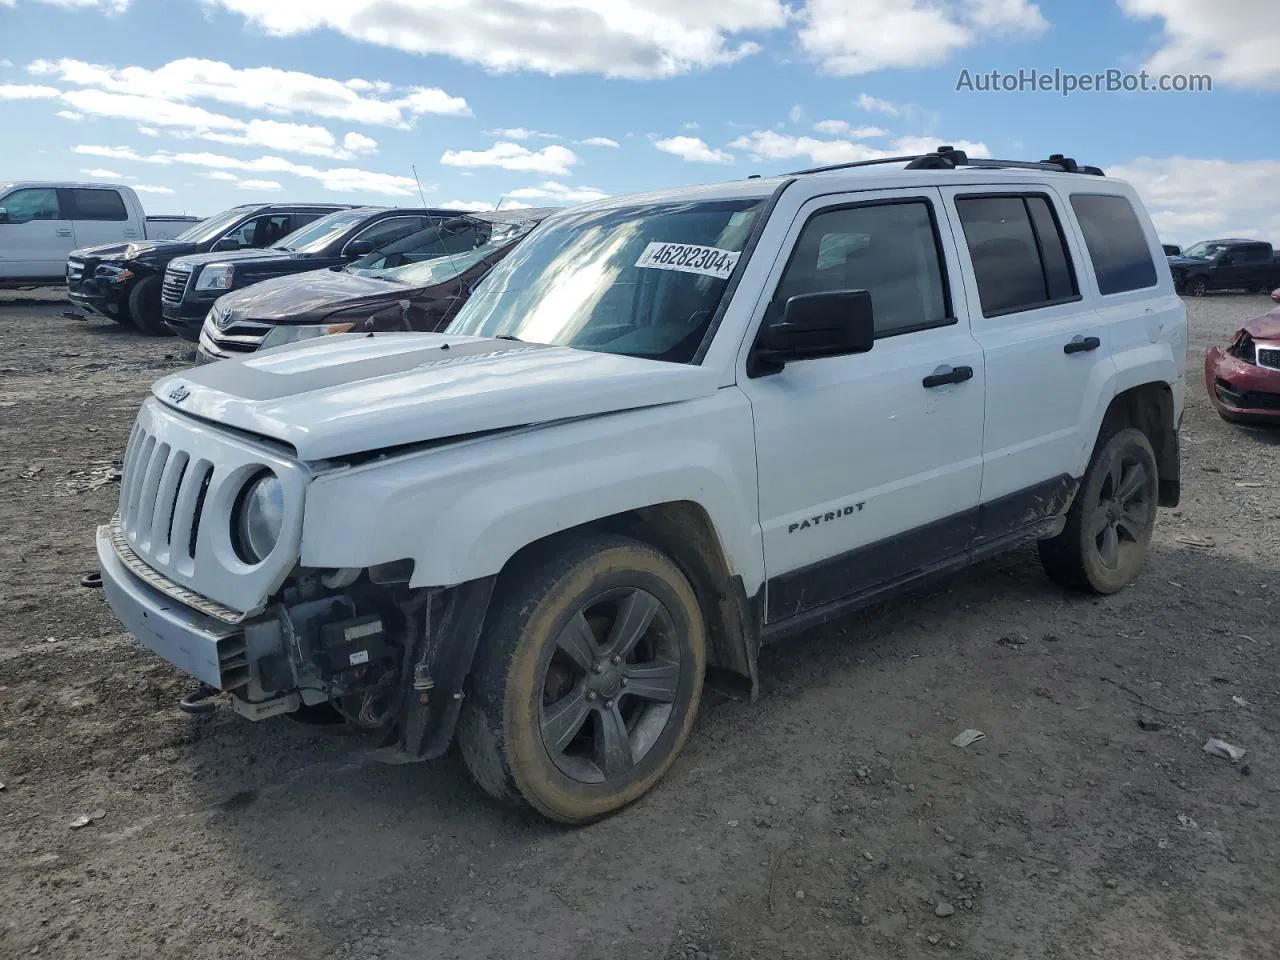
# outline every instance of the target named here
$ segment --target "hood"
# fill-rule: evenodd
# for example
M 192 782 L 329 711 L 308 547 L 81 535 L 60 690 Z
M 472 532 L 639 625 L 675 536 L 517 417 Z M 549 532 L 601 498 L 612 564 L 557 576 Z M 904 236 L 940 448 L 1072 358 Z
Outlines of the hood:
M 225 295 L 218 302 L 220 309 L 229 311 L 237 319 L 250 319 L 271 322 L 317 322 L 335 310 L 370 303 L 392 302 L 411 296 L 417 289 L 393 282 L 365 277 L 334 270 L 322 269 L 270 279 Z
M 82 259 L 115 260 L 131 260 L 168 259 L 196 251 L 196 244 L 171 240 L 157 240 L 107 244 L 83 248 L 73 251 L 72 256 Z
M 237 265 L 250 265 L 262 263 L 280 264 L 295 260 L 304 262 L 314 257 L 294 252 L 270 248 L 266 249 L 250 248 L 241 250 L 187 255 L 181 257 L 182 265 L 195 268 L 212 263 L 229 263 Z
M 1254 339 L 1271 340 L 1280 340 L 1280 305 L 1269 312 L 1246 322 L 1242 326 Z
M 373 335 L 339 335 L 285 346 L 191 369 L 156 382 L 153 395 L 174 410 L 288 443 L 303 461 L 321 460 L 406 445 L 689 400 L 714 394 L 719 387 L 716 373 L 705 368 L 560 347 L 438 333 L 401 333 Z

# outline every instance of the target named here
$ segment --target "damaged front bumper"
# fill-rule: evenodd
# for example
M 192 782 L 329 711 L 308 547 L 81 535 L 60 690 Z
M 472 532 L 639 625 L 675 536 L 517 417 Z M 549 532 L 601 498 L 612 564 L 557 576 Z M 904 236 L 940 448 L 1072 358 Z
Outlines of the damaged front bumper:
M 244 717 L 259 720 L 327 702 L 353 725 L 379 734 L 380 759 L 399 762 L 433 759 L 444 754 L 452 738 L 494 581 L 491 577 L 442 590 L 410 589 L 402 585 L 379 586 L 359 574 L 338 588 L 289 589 L 263 613 L 250 619 L 170 582 L 134 555 L 114 523 L 97 528 L 97 550 L 105 596 L 113 611 L 138 642 L 185 673 L 231 695 L 231 706 Z

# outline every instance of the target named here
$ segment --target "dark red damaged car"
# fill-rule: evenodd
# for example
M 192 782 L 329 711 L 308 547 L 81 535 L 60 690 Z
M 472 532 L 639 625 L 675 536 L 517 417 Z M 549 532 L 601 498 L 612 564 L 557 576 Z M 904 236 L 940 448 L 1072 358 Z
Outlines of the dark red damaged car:
M 1280 306 L 1269 312 L 1246 322 L 1225 347 L 1212 347 L 1207 352 L 1205 362 L 1206 385 L 1210 399 L 1222 417 L 1233 422 L 1280 423 Z M 1271 298 L 1280 304 L 1280 288 L 1271 293 Z

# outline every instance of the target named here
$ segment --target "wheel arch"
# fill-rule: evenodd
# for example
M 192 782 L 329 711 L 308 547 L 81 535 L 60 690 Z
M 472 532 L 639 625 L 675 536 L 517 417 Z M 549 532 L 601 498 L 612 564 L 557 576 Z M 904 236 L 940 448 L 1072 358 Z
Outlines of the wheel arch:
M 1143 383 L 1124 389 L 1113 397 L 1104 415 L 1098 437 L 1099 444 L 1114 432 L 1127 426 L 1137 427 L 1146 435 L 1155 453 L 1159 475 L 1159 506 L 1176 507 L 1180 499 L 1180 454 L 1173 393 L 1169 383 L 1156 381 Z

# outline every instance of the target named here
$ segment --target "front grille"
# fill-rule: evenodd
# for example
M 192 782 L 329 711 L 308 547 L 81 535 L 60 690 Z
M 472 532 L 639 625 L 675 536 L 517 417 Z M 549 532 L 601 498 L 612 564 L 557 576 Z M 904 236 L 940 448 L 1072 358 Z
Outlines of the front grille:
M 1256 349 L 1256 364 L 1262 367 L 1280 370 L 1280 347 L 1268 345 L 1266 346 L 1258 345 Z
M 121 528 L 131 547 L 140 554 L 180 570 L 193 570 L 196 546 L 207 487 L 213 472 L 213 464 L 208 460 L 192 457 L 186 451 L 173 449 L 168 443 L 160 442 L 140 425 L 136 425 L 125 450 L 120 501 Z
M 220 350 L 227 353 L 250 353 L 258 349 L 263 340 L 273 327 L 272 324 L 249 320 L 234 320 L 222 329 L 213 324 L 207 324 L 205 328 L 212 343 Z
M 171 265 L 166 271 L 162 284 L 161 297 L 163 302 L 173 305 L 181 303 L 187 287 L 191 274 L 189 269 L 175 267 Z

